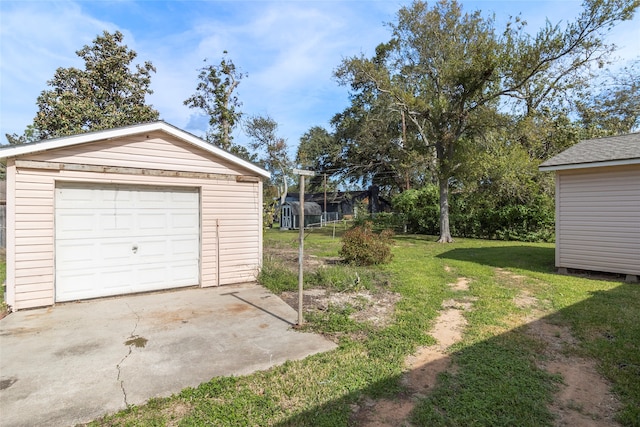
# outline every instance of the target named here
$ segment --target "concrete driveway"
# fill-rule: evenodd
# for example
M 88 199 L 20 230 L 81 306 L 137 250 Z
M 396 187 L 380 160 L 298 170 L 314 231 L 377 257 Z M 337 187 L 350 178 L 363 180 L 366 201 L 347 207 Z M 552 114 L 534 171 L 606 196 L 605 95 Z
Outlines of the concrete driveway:
M 187 387 L 194 387 L 217 376 L 242 375 L 335 348 L 333 343 L 318 335 L 298 332 L 291 328 L 297 320 L 297 313 L 279 298 L 256 284 L 215 288 L 191 289 L 63 304 L 50 308 L 20 311 L 0 320 L 0 426 L 69 425 L 86 422 L 133 405 L 142 404 L 151 398 L 169 396 Z

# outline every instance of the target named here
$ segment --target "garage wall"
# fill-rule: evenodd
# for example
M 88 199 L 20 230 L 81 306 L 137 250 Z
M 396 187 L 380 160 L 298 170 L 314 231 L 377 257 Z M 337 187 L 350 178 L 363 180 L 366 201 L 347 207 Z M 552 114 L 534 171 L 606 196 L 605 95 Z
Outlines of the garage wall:
M 605 167 L 562 171 L 556 173 L 556 266 L 561 267 L 627 274 L 640 274 L 640 166 Z
M 191 145 L 162 133 L 157 133 L 108 141 L 102 141 L 23 156 L 18 159 L 83 164 L 119 166 L 176 171 L 202 172 L 220 174 L 215 179 L 199 177 L 162 177 L 137 174 L 103 173 L 66 170 L 46 170 L 31 168 L 15 168 L 13 159 L 7 159 L 8 186 L 15 185 L 16 199 L 8 198 L 7 264 L 13 263 L 13 268 L 7 268 L 7 284 L 14 283 L 13 295 L 8 295 L 9 304 L 13 300 L 14 309 L 51 305 L 55 302 L 54 281 L 54 198 L 56 182 L 74 182 L 117 183 L 139 185 L 181 186 L 201 188 L 201 242 L 200 285 L 204 287 L 245 282 L 255 280 L 262 258 L 262 182 L 236 182 L 236 176 L 247 172 Z

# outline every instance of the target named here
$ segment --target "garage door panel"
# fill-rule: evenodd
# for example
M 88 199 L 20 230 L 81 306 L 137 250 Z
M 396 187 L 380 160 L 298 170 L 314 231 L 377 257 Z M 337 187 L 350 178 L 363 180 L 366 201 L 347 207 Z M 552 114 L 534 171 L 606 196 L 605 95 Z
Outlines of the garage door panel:
M 193 201 L 194 199 L 194 194 L 192 193 L 188 193 L 184 192 L 180 193 L 179 192 L 175 192 L 170 195 L 170 197 L 172 202 L 177 203 L 189 203 Z
M 183 230 L 190 231 L 194 230 L 197 226 L 193 224 L 198 224 L 198 220 L 197 216 L 191 213 L 176 213 L 171 216 L 171 228 L 177 232 Z
M 89 272 L 79 271 L 74 273 L 70 273 L 66 272 L 56 275 L 56 280 L 63 280 L 66 287 L 74 289 L 72 295 L 78 299 L 91 298 L 94 293 L 93 284 L 96 280 L 96 275 Z M 58 299 L 59 292 L 57 290 L 56 294 Z
M 105 238 L 99 245 L 100 253 L 98 258 L 101 262 L 95 267 L 112 265 L 118 263 L 122 263 L 129 264 L 133 262 L 132 255 L 132 245 L 129 239 L 115 238 Z
M 135 255 L 140 258 L 144 263 L 153 262 L 163 262 L 167 256 L 168 249 L 171 245 L 170 243 L 162 239 L 152 240 L 146 239 L 143 241 L 136 244 L 137 251 Z
M 62 301 L 195 285 L 199 283 L 200 233 L 199 195 L 198 189 L 181 189 L 166 187 L 108 186 L 82 185 L 62 185 L 56 189 L 56 301 Z
M 56 225 L 57 235 L 59 240 L 74 240 L 87 238 L 89 233 L 94 236 L 100 235 L 105 237 L 112 236 L 114 232 L 119 232 L 128 236 L 134 226 L 134 214 L 121 213 L 117 215 L 111 213 L 101 212 L 99 210 L 93 211 L 86 209 L 82 213 L 77 210 L 65 209 L 67 210 L 58 210 L 56 214 Z
M 110 235 L 115 232 L 127 233 L 133 228 L 135 219 L 133 213 L 120 213 L 116 215 L 110 213 L 98 212 L 96 220 L 97 221 L 95 231 L 96 233 L 103 232 L 104 235 Z
M 60 215 L 56 220 L 56 228 L 58 234 L 63 233 L 70 238 L 73 238 L 70 233 L 90 233 L 95 227 L 95 220 L 93 215 L 79 213 L 77 214 L 70 214 Z M 82 234 L 78 235 L 82 237 Z
M 100 296 L 108 296 L 128 293 L 132 292 L 132 284 L 130 280 L 131 277 L 128 269 L 124 269 L 121 267 L 114 267 L 111 269 L 104 269 L 101 271 L 97 271 L 90 269 L 83 269 L 70 273 L 64 273 L 56 276 L 58 281 L 63 281 L 65 285 L 62 293 L 57 288 L 56 295 L 58 300 L 71 300 L 93 298 Z
M 142 212 L 137 216 L 138 227 L 141 232 L 153 232 L 164 231 L 167 227 L 167 223 L 166 214 L 162 213 Z
M 89 263 L 98 256 L 95 252 L 95 244 L 88 242 L 84 243 L 73 241 L 68 241 L 64 242 L 57 242 L 56 249 L 56 258 L 61 259 L 71 259 L 76 260 L 78 264 L 83 263 Z
M 191 262 L 184 262 L 186 263 L 176 265 L 171 271 L 171 281 L 174 282 L 179 283 L 185 286 L 188 286 L 192 284 L 190 276 L 192 269 L 196 266 Z
M 170 276 L 167 276 L 167 270 L 162 263 L 151 263 L 139 268 L 136 273 L 139 275 L 137 282 L 140 290 L 151 290 L 160 283 L 164 284 L 168 283 L 172 283 L 172 286 L 164 286 L 167 287 L 171 287 L 180 286 L 173 284 L 170 280 Z
M 194 244 L 194 242 L 186 238 L 176 238 L 171 242 L 173 243 L 169 249 L 172 256 L 177 257 L 184 259 L 191 259 L 193 253 L 198 251 L 197 244 Z

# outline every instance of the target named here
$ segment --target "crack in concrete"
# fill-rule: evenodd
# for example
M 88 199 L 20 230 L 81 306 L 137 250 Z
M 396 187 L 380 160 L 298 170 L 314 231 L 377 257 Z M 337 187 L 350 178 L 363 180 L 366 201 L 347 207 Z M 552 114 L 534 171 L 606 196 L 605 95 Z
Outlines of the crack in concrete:
M 128 346 L 128 352 L 120 361 L 116 366 L 118 372 L 117 379 L 120 383 L 120 385 L 123 395 L 123 399 L 124 403 L 127 408 L 130 406 L 127 400 L 127 395 L 123 380 L 120 379 L 121 375 L 121 366 L 126 359 L 132 354 L 134 343 L 130 343 Z M 131 308 L 128 303 L 127 306 L 136 317 L 136 321 L 132 331 L 130 334 L 130 338 L 134 338 L 136 330 L 140 320 L 140 316 L 133 310 Z
M 117 370 L 118 370 L 117 381 L 121 382 L 120 383 L 120 385 L 123 395 L 123 400 L 126 407 L 129 407 L 129 402 L 128 404 L 126 390 L 124 386 L 124 380 L 120 380 L 121 370 L 120 366 L 129 356 L 132 352 L 132 348 L 130 344 L 128 353 L 126 354 L 116 366 Z

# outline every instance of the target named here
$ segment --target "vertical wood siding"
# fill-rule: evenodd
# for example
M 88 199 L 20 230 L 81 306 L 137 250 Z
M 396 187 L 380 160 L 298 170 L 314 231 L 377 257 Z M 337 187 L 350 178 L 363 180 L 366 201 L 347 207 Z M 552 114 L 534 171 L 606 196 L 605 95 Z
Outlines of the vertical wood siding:
M 254 281 L 261 265 L 262 219 L 262 183 L 237 182 L 233 179 L 214 179 L 179 177 L 166 177 L 73 171 L 63 170 L 59 171 L 17 168 L 8 168 L 8 183 L 15 182 L 15 197 L 9 197 L 7 244 L 8 286 L 12 286 L 13 295 L 8 293 L 8 301 L 16 310 L 54 304 L 55 259 L 54 246 L 54 195 L 57 181 L 89 182 L 115 184 L 177 186 L 199 188 L 201 192 L 201 240 L 200 285 L 204 287 Z M 231 175 L 248 173 L 176 139 L 165 140 L 163 134 L 150 137 L 128 138 L 93 143 L 20 157 L 21 160 L 32 160 L 211 173 Z M 219 257 L 221 266 L 216 265 Z
M 640 165 L 633 166 L 596 168 L 572 171 L 561 171 L 557 173 L 556 266 L 561 267 L 626 274 L 640 274 Z

